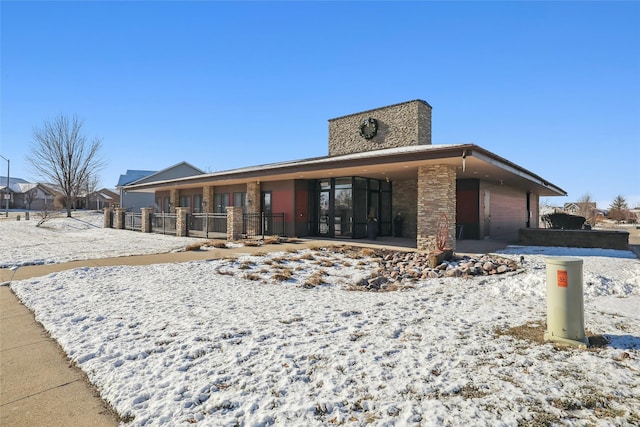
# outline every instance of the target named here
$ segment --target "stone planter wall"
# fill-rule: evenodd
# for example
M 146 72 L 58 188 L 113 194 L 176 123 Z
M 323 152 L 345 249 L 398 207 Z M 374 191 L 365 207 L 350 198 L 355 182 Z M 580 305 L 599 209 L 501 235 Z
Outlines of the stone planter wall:
M 527 246 L 552 246 L 571 247 L 594 248 L 625 250 L 629 250 L 629 233 L 624 231 L 584 230 L 565 230 L 524 228 L 519 230 L 519 244 Z

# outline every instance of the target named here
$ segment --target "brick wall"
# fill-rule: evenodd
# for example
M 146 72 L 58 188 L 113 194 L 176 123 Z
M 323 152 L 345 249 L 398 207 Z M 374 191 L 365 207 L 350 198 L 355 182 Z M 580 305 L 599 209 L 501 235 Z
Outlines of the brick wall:
M 489 229 L 484 231 L 490 238 L 511 241 L 517 241 L 518 237 L 518 230 L 526 226 L 527 219 L 526 198 L 526 191 L 516 189 L 502 185 L 481 181 L 480 186 L 481 194 L 481 198 L 489 201 L 488 209 L 484 208 L 484 213 L 489 212 L 489 218 L 482 218 L 480 222 L 485 221 Z M 488 199 L 486 196 L 487 192 L 489 195 Z M 534 208 L 533 203 L 530 207 Z M 534 212 L 534 216 L 538 215 Z
M 454 249 L 456 244 L 455 231 L 456 209 L 456 166 L 440 165 L 431 165 L 418 167 L 417 194 L 417 250 L 432 251 L 436 249 L 436 235 L 444 215 L 448 223 L 448 232 L 447 247 Z
M 431 106 L 422 100 L 416 100 L 390 106 L 367 111 L 329 120 L 329 156 L 361 152 L 389 148 L 418 145 L 431 144 Z M 378 130 L 376 136 L 368 140 L 360 135 L 360 126 L 365 118 L 375 118 L 378 124 Z

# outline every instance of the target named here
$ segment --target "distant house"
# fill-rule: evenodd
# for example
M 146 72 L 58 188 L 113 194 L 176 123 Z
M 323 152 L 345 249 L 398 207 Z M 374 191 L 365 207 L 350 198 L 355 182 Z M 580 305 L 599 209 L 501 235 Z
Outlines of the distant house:
M 127 170 L 126 174 L 120 176 L 117 186 L 119 192 L 120 206 L 128 210 L 137 212 L 144 207 L 154 207 L 156 202 L 154 192 L 134 192 L 126 191 L 124 187 L 132 185 L 146 184 L 157 181 L 162 181 L 194 176 L 204 174 L 204 172 L 186 162 L 181 162 L 160 171 Z M 157 209 L 162 210 L 162 207 L 156 207 Z M 168 213 L 169 205 L 166 210 Z
M 40 183 L 32 183 L 20 178 L 9 178 L 9 209 L 42 210 L 46 208 L 53 208 L 56 197 L 59 193 L 48 185 Z M 0 191 L 3 195 L 7 193 L 6 188 L 6 177 L 0 177 Z M 2 208 L 6 207 L 6 202 L 3 196 L 2 201 Z
M 104 188 L 87 195 L 86 200 L 86 208 L 89 209 L 101 210 L 105 208 L 111 208 L 116 207 L 120 205 L 120 197 L 118 193 L 108 189 Z
M 604 217 L 604 211 L 598 209 L 596 203 L 594 202 L 583 203 L 579 202 L 573 202 L 569 203 L 565 203 L 562 209 L 562 212 L 572 215 L 582 216 L 586 218 L 586 219 L 589 224 L 594 225 L 600 220 Z
M 571 202 L 569 203 L 565 203 L 563 207 L 563 212 L 573 215 L 583 215 L 584 217 L 584 212 L 596 210 L 596 203 L 594 202 L 583 203 L 577 202 Z
M 66 198 L 63 191 L 57 184 L 47 183 L 33 183 L 18 177 L 12 177 L 9 181 L 9 209 L 26 210 L 34 210 L 38 211 L 48 209 L 56 210 L 65 208 L 66 204 Z M 73 209 L 95 209 L 100 210 L 107 207 L 114 207 L 119 205 L 120 199 L 119 194 L 109 189 L 103 188 L 88 195 L 85 193 L 80 194 L 74 205 Z M 6 177 L 0 177 L 0 194 L 6 194 Z M 4 197 L 1 197 L 1 208 L 5 209 L 6 206 Z

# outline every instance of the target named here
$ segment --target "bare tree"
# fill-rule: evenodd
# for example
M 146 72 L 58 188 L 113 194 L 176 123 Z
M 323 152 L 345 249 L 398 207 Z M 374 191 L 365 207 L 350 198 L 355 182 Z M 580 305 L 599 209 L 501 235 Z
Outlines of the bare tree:
M 596 203 L 590 194 L 586 193 L 580 197 L 576 203 L 578 207 L 578 210 L 577 214 L 584 217 L 586 220 L 586 222 L 592 226 L 594 226 L 596 221 Z
M 71 211 L 82 189 L 85 188 L 91 175 L 97 173 L 106 163 L 100 158 L 101 138 L 94 138 L 90 143 L 82 131 L 83 122 L 74 115 L 71 119 L 61 114 L 50 122 L 45 121 L 42 127 L 34 128 L 32 147 L 27 160 L 34 170 L 49 181 L 56 184 L 61 188 L 66 200 L 67 217 L 71 217 Z
M 91 201 L 95 198 L 96 200 L 98 196 L 96 193 L 99 181 L 98 176 L 91 173 L 86 183 L 84 191 L 86 195 L 86 208 L 91 210 Z M 98 208 L 96 203 L 96 205 L 96 211 Z
M 34 187 L 24 193 L 24 200 L 27 205 L 27 209 L 31 211 L 31 205 L 33 202 L 37 197 L 38 191 L 38 187 Z

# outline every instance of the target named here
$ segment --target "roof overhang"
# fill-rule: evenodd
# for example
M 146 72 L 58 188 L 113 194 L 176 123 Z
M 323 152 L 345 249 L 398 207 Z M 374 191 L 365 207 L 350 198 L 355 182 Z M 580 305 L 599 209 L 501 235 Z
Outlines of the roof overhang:
M 379 150 L 336 156 L 328 156 L 295 161 L 283 162 L 211 173 L 176 179 L 123 186 L 124 191 L 161 191 L 179 188 L 183 189 L 203 187 L 207 185 L 216 186 L 239 184 L 255 181 L 265 182 L 298 179 L 319 179 L 344 176 L 357 176 L 381 179 L 388 179 L 392 181 L 416 179 L 418 168 L 422 166 L 441 164 L 455 166 L 458 179 L 478 179 L 498 184 L 511 186 L 543 196 L 562 196 L 567 194 L 564 190 L 523 168 L 474 144 L 457 144 L 453 145 L 422 145 Z

